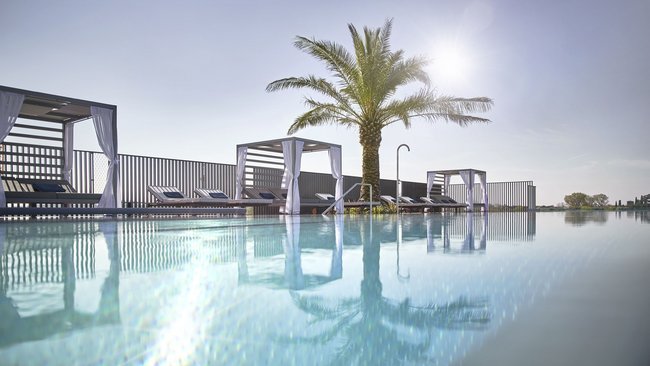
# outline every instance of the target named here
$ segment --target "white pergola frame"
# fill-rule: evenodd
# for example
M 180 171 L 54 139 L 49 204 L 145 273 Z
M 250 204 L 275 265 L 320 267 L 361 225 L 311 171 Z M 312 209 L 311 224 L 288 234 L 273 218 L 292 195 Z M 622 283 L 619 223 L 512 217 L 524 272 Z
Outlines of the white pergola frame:
M 51 132 L 56 130 L 27 124 L 16 125 L 16 120 L 20 118 L 29 121 L 44 121 L 62 124 L 62 138 L 47 138 L 51 140 L 61 140 L 63 147 L 63 155 L 61 167 L 61 178 L 69 181 L 72 168 L 74 147 L 73 142 L 73 128 L 75 123 L 90 119 L 93 121 L 100 148 L 109 160 L 108 179 L 97 208 L 116 208 L 120 207 L 119 194 L 119 166 L 117 132 L 117 109 L 116 105 L 111 105 L 50 94 L 8 87 L 0 85 L 0 143 L 4 142 L 7 136 L 14 136 L 32 138 L 40 138 L 36 135 L 28 135 L 11 132 L 14 127 L 20 127 Z M 0 207 L 6 207 L 6 199 L 0 177 Z M 1 171 L 2 175 L 12 174 L 12 171 Z
M 284 171 L 281 188 L 286 188 L 288 192 L 283 214 L 300 214 L 300 199 L 298 183 L 301 167 L 301 158 L 303 153 L 327 151 L 329 153 L 332 175 L 336 180 L 335 197 L 337 201 L 343 194 L 342 156 L 341 145 L 294 137 L 285 138 L 242 144 L 236 146 L 237 165 L 236 170 L 236 184 L 235 199 L 241 199 L 243 190 L 247 185 L 246 178 L 247 168 L 270 167 L 277 169 L 281 166 Z M 339 200 L 335 206 L 337 214 L 342 214 L 344 210 L 343 201 Z M 259 165 L 251 165 L 255 163 Z
M 474 198 L 473 193 L 475 181 L 475 176 L 479 175 L 479 180 L 483 195 L 483 199 L 484 211 L 487 212 L 489 206 L 487 190 L 486 172 L 481 170 L 468 168 L 470 169 L 439 170 L 427 172 L 427 197 L 430 196 L 431 189 L 435 183 L 441 184 L 443 187 L 443 194 L 447 194 L 449 185 L 450 177 L 456 175 L 460 175 L 466 187 L 466 196 L 467 210 L 471 212 L 474 211 Z

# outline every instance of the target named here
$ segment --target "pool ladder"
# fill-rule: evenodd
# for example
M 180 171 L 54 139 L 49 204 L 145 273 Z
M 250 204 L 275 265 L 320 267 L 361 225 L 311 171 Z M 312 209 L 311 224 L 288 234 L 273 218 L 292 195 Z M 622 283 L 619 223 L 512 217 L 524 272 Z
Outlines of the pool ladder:
M 368 183 L 356 183 L 351 187 L 339 198 L 332 203 L 321 215 L 326 216 L 331 209 L 340 201 L 344 199 L 346 195 L 352 191 L 352 190 L 358 186 L 369 186 L 370 188 L 370 199 L 369 204 L 370 212 L 372 213 L 373 194 L 372 193 L 372 185 Z M 338 211 L 337 214 L 339 214 Z

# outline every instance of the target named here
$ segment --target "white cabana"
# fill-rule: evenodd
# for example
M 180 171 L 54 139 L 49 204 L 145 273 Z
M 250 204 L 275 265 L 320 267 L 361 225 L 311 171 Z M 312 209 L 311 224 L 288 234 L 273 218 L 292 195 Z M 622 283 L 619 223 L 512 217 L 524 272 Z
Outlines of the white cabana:
M 298 181 L 300 175 L 302 154 L 323 151 L 327 151 L 329 156 L 331 172 L 336 182 L 334 195 L 337 201 L 343 193 L 342 157 L 340 145 L 293 137 L 286 138 L 237 145 L 236 190 L 235 195 L 237 199 L 241 198 L 244 188 L 249 187 L 254 188 L 265 187 L 278 188 L 272 185 L 279 183 L 280 188 L 287 189 L 286 203 L 281 212 L 288 214 L 300 214 L 300 192 Z M 335 206 L 337 214 L 342 214 L 345 207 L 341 199 Z M 283 173 L 281 181 L 277 182 L 279 176 L 275 173 L 278 169 L 282 169 Z
M 8 176 L 43 179 L 61 179 L 70 182 L 73 162 L 73 128 L 76 123 L 91 119 L 93 120 L 99 144 L 109 161 L 108 178 L 98 208 L 116 208 L 120 206 L 118 196 L 119 179 L 117 139 L 117 106 L 8 87 L 0 86 L 0 142 L 5 149 L 6 159 L 11 159 L 0 166 L 0 176 Z M 44 156 L 28 151 L 39 148 L 62 152 L 60 154 Z M 6 200 L 4 190 L 0 179 L 0 207 L 6 207 Z M 7 136 L 22 142 L 6 142 Z M 19 146 L 9 154 L 7 147 Z M 58 127 L 45 127 L 44 122 Z M 20 118 L 20 123 L 16 122 Z
M 474 211 L 474 194 L 475 176 L 478 176 L 483 198 L 484 211 L 487 212 L 489 203 L 488 200 L 486 175 L 485 171 L 474 169 L 458 169 L 454 170 L 427 171 L 427 197 L 429 197 L 432 187 L 436 184 L 442 185 L 442 194 L 448 194 L 450 177 L 455 175 L 459 175 L 466 187 L 466 197 L 465 199 L 468 211 Z

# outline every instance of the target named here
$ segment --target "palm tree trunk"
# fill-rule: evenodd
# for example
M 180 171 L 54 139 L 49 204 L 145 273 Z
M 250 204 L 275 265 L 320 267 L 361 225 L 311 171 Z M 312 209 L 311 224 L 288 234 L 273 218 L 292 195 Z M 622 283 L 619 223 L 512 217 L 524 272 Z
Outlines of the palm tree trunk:
M 373 197 L 369 197 L 370 193 L 367 186 L 362 186 L 361 189 L 360 199 L 369 201 L 374 199 L 380 195 L 380 181 L 379 158 L 379 149 L 381 142 L 381 130 L 377 128 L 361 128 L 359 134 L 359 141 L 362 147 L 362 183 L 368 184 L 372 185 Z

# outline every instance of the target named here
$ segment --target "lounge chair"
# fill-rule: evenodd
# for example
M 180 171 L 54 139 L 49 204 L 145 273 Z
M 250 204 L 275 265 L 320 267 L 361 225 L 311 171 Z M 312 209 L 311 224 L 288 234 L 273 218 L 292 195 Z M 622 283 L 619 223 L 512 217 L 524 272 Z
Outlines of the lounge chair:
M 244 188 L 243 194 L 250 199 L 269 199 L 276 203 L 280 203 L 285 201 L 287 199 L 280 198 L 273 193 L 269 188 Z
M 411 199 L 409 197 L 401 196 L 399 203 L 400 208 L 411 210 L 422 210 L 427 207 L 426 203 L 415 202 L 411 202 L 405 199 L 406 198 Z M 381 195 L 380 198 L 383 201 L 389 204 L 396 205 L 397 200 L 393 197 L 388 195 Z
M 149 204 L 149 206 L 193 206 L 200 205 L 200 200 L 188 197 L 176 187 L 170 186 L 155 186 L 149 185 L 147 187 L 147 191 L 154 196 L 157 202 Z
M 245 206 L 249 204 L 256 205 L 267 205 L 273 202 L 271 200 L 259 201 L 236 200 L 213 198 L 192 198 L 188 197 L 176 187 L 170 186 L 150 186 L 147 187 L 148 192 L 154 196 L 157 202 L 148 204 L 151 206 L 189 206 L 194 207 L 198 206 L 207 207 L 230 207 Z
M 352 208 L 355 207 L 370 207 L 371 202 L 367 201 L 344 201 L 344 207 Z M 315 195 L 322 201 L 330 202 L 328 203 L 331 204 L 335 201 L 335 196 L 328 193 L 316 193 Z M 379 206 L 382 202 L 372 202 L 373 206 Z
M 282 200 L 286 200 L 287 199 L 288 191 L 287 189 L 281 188 L 269 188 L 269 191 L 273 193 L 277 198 L 278 199 Z
M 431 205 L 431 207 L 448 208 L 463 208 L 467 207 L 467 205 L 456 201 L 449 196 L 441 195 L 432 195 L 429 197 L 420 197 L 421 200 Z
M 217 189 L 205 189 L 195 189 L 194 193 L 207 202 L 209 201 L 211 202 L 218 203 L 230 206 L 264 206 L 269 205 L 273 203 L 273 199 L 254 198 L 244 199 L 232 199 L 222 191 Z
M 257 199 L 272 199 L 271 207 L 280 207 L 280 211 L 281 213 L 286 203 L 287 189 L 277 188 L 244 188 L 243 193 L 246 197 Z M 325 201 L 314 198 L 307 198 L 301 197 L 301 202 L 300 206 L 302 212 L 309 212 L 313 213 L 321 211 L 330 205 L 329 201 Z
M 62 180 L 56 180 L 34 179 L 23 178 L 3 177 L 2 182 L 5 192 L 7 203 L 26 203 L 31 205 L 38 204 L 61 204 L 65 206 L 69 204 L 95 204 L 99 202 L 102 194 L 94 194 L 80 193 L 76 192 L 69 182 Z

